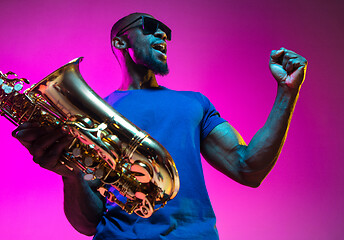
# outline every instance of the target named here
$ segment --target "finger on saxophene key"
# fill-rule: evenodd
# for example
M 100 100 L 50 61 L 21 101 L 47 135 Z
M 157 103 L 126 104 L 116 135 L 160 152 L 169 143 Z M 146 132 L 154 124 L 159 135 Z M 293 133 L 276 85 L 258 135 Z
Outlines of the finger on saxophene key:
M 60 138 L 58 142 L 52 145 L 47 149 L 43 155 L 34 157 L 33 160 L 42 167 L 46 169 L 51 170 L 60 174 L 67 171 L 67 172 L 71 171 L 61 164 L 59 160 L 61 157 L 64 150 L 66 146 L 70 144 L 72 138 L 69 136 L 65 136 L 61 138 Z
M 35 157 L 39 157 L 43 155 L 48 149 L 56 147 L 56 145 L 61 144 L 56 142 L 62 138 L 63 137 L 67 134 L 60 129 L 55 129 L 51 132 L 47 132 L 49 133 L 42 135 L 33 141 L 31 145 L 29 150 L 31 154 Z
M 34 123 L 28 122 L 26 122 L 18 126 L 17 127 L 17 128 L 12 131 L 12 136 L 15 137 L 16 137 L 18 131 L 19 131 L 30 128 L 36 128 L 40 127 L 40 124 L 36 122 Z
M 53 131 L 57 128 L 46 126 L 38 126 L 26 125 L 24 126 L 20 125 L 17 129 L 12 132 L 13 137 L 17 138 L 18 140 L 23 141 L 29 142 L 33 141 L 42 136 L 53 133 Z

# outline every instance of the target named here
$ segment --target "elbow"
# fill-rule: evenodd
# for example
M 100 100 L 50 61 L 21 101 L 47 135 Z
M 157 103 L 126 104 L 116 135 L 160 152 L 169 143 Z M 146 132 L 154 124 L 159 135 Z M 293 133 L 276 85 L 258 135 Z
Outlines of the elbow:
M 261 185 L 261 181 L 256 181 L 254 182 L 250 182 L 243 185 L 253 188 L 257 188 Z
M 246 186 L 253 188 L 258 188 L 262 183 L 265 177 L 258 174 L 258 175 L 253 173 L 247 174 L 249 173 L 245 173 L 241 175 L 241 179 L 240 183 Z
M 77 225 L 72 225 L 76 231 L 77 230 L 80 233 L 87 236 L 92 236 L 96 234 L 96 226 L 94 225 L 88 224 L 90 225 L 86 225 L 80 226 L 82 225 L 75 226 Z
M 99 221 L 89 221 L 88 219 L 81 215 L 75 214 L 77 215 L 72 215 L 65 211 L 65 216 L 66 214 L 67 219 L 74 229 L 80 233 L 87 236 L 92 236 L 96 234 L 97 230 L 98 223 L 100 222 L 100 218 Z
M 259 179 L 253 178 L 253 179 L 249 177 L 245 176 L 242 176 L 239 181 L 236 181 L 243 185 L 251 188 L 258 188 L 261 184 L 263 179 Z
M 239 172 L 241 183 L 246 186 L 253 188 L 257 188 L 260 186 L 270 170 L 270 169 L 265 167 L 263 168 L 256 168 L 258 167 L 252 168 L 254 167 L 249 166 L 245 163 L 244 167 L 241 167 L 241 169 Z
M 88 236 L 92 236 L 96 234 L 96 228 L 92 229 L 89 229 L 81 231 L 78 230 L 78 232 L 79 232 L 84 235 Z

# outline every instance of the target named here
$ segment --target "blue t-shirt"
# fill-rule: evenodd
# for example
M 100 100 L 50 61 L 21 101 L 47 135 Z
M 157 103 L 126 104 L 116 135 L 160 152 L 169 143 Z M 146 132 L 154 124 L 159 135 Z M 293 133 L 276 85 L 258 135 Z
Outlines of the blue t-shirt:
M 156 212 L 149 218 L 142 218 L 134 214 L 129 215 L 114 203 L 107 202 L 107 210 L 98 226 L 94 240 L 145 239 L 149 240 L 198 239 L 211 240 L 218 239 L 218 233 L 215 225 L 216 221 L 206 188 L 202 168 L 200 156 L 200 143 L 210 132 L 216 126 L 224 121 L 207 98 L 200 93 L 188 91 L 176 91 L 162 87 L 154 89 L 116 91 L 104 99 L 124 116 L 140 128 L 148 133 L 165 147 L 171 155 L 176 165 L 180 180 L 180 189 L 176 197 L 168 202 L 164 207 Z

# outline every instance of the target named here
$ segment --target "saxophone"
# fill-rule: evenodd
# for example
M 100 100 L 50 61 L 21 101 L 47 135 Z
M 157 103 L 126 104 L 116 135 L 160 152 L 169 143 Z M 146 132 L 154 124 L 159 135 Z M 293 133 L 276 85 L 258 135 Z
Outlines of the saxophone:
M 24 78 L 9 78 L 10 74 L 16 76 L 12 71 L 4 74 L 0 71 L 0 113 L 14 124 L 19 125 L 27 121 L 34 121 L 47 126 L 61 126 L 66 132 L 74 137 L 73 141 L 64 151 L 62 163 L 73 172 L 70 162 L 83 171 L 85 180 L 99 179 L 101 184 L 98 190 L 107 200 L 118 205 L 129 214 L 134 213 L 143 218 L 148 218 L 156 211 L 164 206 L 167 202 L 175 197 L 179 189 L 179 177 L 176 167 L 172 158 L 165 148 L 148 134 L 136 126 L 114 109 L 102 99 L 87 85 L 79 71 L 79 64 L 83 58 L 78 58 L 71 61 L 21 93 L 24 84 L 30 82 Z M 126 197 L 122 201 L 117 198 L 118 194 Z

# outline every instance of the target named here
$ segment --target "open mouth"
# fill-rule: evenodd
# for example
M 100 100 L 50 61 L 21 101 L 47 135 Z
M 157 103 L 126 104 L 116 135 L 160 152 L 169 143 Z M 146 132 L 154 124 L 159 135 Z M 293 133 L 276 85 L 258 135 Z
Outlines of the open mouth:
M 157 43 L 159 44 L 154 44 L 152 45 L 153 49 L 154 49 L 161 52 L 161 53 L 166 54 L 167 50 L 166 47 L 166 43 Z

